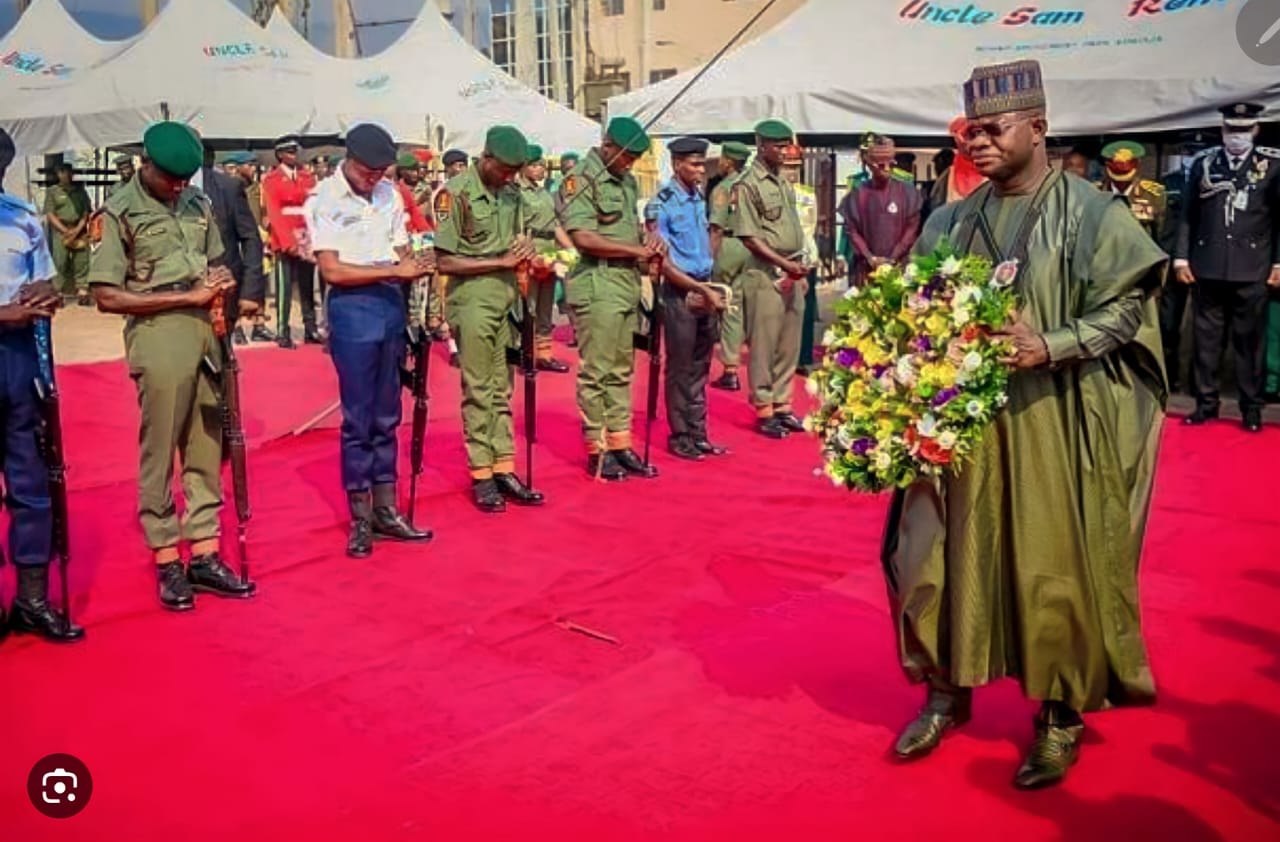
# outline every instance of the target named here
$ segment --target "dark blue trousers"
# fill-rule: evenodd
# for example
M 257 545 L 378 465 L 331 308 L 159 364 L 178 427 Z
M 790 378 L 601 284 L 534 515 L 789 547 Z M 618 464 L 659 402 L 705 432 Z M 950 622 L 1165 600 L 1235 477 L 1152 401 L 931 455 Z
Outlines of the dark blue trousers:
M 337 371 L 342 412 L 341 443 L 342 479 L 346 491 L 365 491 L 379 485 L 394 484 L 397 477 L 397 449 L 396 433 L 402 414 L 400 367 L 406 348 L 404 300 L 398 285 L 385 283 L 346 289 L 331 285 L 328 296 L 327 307 L 331 356 Z
M 39 399 L 35 388 L 38 366 L 34 331 L 28 328 L 0 331 L 0 413 L 3 417 L 3 434 L 0 440 L 5 491 L 4 502 L 8 509 L 10 521 L 8 547 L 15 564 L 22 566 L 38 566 L 49 564 L 52 539 L 52 515 L 47 466 L 38 445 L 37 434 L 42 423 Z

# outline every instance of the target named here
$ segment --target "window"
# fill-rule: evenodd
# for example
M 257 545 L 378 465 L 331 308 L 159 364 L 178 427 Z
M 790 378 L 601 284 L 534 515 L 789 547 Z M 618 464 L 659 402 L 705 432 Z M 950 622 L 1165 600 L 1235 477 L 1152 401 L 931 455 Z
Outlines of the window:
M 665 10 L 666 6 L 666 0 L 652 0 L 652 9 L 655 11 L 661 11 Z
M 561 41 L 561 53 L 563 60 L 563 75 L 566 98 L 565 105 L 570 108 L 574 107 L 575 98 L 574 85 L 574 55 L 573 44 L 574 24 L 571 0 L 557 0 L 559 15 L 559 34 Z
M 536 26 L 536 34 L 538 81 L 537 87 L 540 93 L 549 98 L 555 98 L 553 63 L 548 12 L 547 8 L 549 0 L 535 0 L 534 7 Z
M 677 74 L 677 70 L 673 68 L 665 68 L 651 71 L 649 75 L 649 84 L 653 84 L 675 76 Z
M 604 0 L 604 16 L 616 16 L 625 14 L 625 0 Z
M 516 55 L 514 0 L 491 0 L 491 5 L 492 61 L 510 75 L 515 75 Z

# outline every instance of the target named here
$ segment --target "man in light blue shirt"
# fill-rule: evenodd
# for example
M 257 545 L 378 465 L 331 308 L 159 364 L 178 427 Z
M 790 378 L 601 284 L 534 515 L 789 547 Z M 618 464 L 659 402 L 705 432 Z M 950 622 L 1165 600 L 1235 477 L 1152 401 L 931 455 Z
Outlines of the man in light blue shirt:
M 701 462 L 706 455 L 723 455 L 728 451 L 708 440 L 706 391 L 711 365 L 711 354 L 719 336 L 719 316 L 727 304 L 719 292 L 708 285 L 714 262 L 711 248 L 706 201 L 701 191 L 705 178 L 707 141 L 685 137 L 669 143 L 674 177 L 664 184 L 646 208 L 645 216 L 670 249 L 664 265 L 661 296 L 664 328 L 667 341 L 665 394 L 669 431 L 668 449 L 675 457 Z
M 50 283 L 57 274 L 41 220 L 33 207 L 0 191 L 0 398 L 5 458 L 3 466 L 5 501 L 9 516 L 8 553 L 18 570 L 18 588 L 7 627 L 18 633 L 32 633 L 58 643 L 82 639 L 84 631 L 52 608 L 48 600 L 49 566 L 53 549 L 53 513 L 49 482 L 49 470 L 38 438 L 44 434 L 42 409 L 34 383 L 48 390 L 53 364 L 49 346 L 38 347 L 35 330 L 36 321 L 50 319 L 61 301 Z M 16 152 L 12 139 L 0 128 L 0 183 Z M 0 608 L 0 633 L 5 628 L 4 611 Z M 48 375 L 42 369 L 40 355 L 44 352 Z

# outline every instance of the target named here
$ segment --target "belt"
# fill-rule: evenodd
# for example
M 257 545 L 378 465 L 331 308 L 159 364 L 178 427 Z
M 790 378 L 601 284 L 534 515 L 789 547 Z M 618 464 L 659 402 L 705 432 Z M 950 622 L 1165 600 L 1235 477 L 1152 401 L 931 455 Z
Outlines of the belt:
M 174 282 L 153 287 L 140 293 L 145 295 L 169 293 L 172 292 L 186 292 L 192 289 L 192 284 L 184 282 Z
M 589 256 L 584 256 L 583 261 L 585 264 L 599 268 L 621 268 L 637 270 L 637 261 L 633 258 L 597 258 Z

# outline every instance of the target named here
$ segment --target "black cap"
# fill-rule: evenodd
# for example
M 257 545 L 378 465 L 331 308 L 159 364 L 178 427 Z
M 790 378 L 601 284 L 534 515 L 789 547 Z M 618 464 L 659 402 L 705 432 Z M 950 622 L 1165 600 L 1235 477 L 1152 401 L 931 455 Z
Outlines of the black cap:
M 1250 128 L 1257 124 L 1259 115 L 1263 112 L 1265 106 L 1255 103 L 1240 102 L 1227 105 L 1220 108 L 1226 126 L 1236 128 Z
M 450 149 L 443 154 L 442 158 L 443 164 L 447 167 L 459 163 L 465 164 L 469 161 L 469 157 L 466 152 L 456 149 Z
M 395 141 L 389 133 L 380 126 L 366 123 L 358 125 L 349 130 L 346 140 L 346 146 L 349 157 L 370 168 L 379 169 L 388 167 L 396 162 L 398 151 Z
M 709 145 L 708 141 L 697 138 L 689 137 L 683 137 L 672 141 L 667 145 L 671 154 L 677 156 L 682 156 L 696 154 L 700 154 L 705 155 Z
M 16 154 L 16 147 L 11 137 L 6 130 L 0 127 L 0 170 L 7 168 L 14 158 Z
M 274 149 L 277 151 L 290 148 L 297 148 L 301 146 L 300 138 L 296 135 L 286 135 L 277 139 L 274 144 Z

